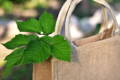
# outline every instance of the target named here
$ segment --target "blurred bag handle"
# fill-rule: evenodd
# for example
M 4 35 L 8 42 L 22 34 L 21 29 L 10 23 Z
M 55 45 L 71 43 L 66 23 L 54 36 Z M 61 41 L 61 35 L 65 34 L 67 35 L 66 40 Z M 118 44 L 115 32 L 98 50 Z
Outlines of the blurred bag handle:
M 78 3 L 79 5 L 80 1 L 81 0 L 73 0 L 73 1 L 69 9 L 68 13 L 66 17 L 65 26 L 65 35 L 69 41 L 70 39 L 71 41 L 70 31 L 69 33 L 70 29 L 69 28 L 70 24 L 69 26 L 71 16 L 74 10 Z M 107 29 L 108 24 L 108 20 L 106 8 L 104 6 L 102 10 L 102 15 L 104 18 L 103 19 L 103 23 L 102 28 L 103 28 L 100 33 L 104 31 L 106 29 Z
M 70 28 L 70 19 L 73 12 L 75 8 L 82 0 L 73 0 L 73 2 L 72 2 L 66 17 L 65 26 L 65 37 L 69 40 L 71 41 Z
M 114 28 L 113 31 L 112 35 L 119 34 L 120 34 L 120 31 L 117 20 L 116 19 L 115 15 L 112 9 L 108 3 L 104 0 L 94 0 L 95 2 L 100 4 L 104 6 L 106 9 L 107 7 L 107 11 L 108 9 L 112 17 L 113 21 Z
M 101 25 L 99 33 L 105 32 L 103 31 L 107 29 L 108 29 L 108 23 L 109 25 L 108 21 L 108 18 L 107 11 L 105 7 L 103 7 L 102 10 L 102 16 L 101 14 L 102 20 L 102 25 Z
M 55 32 L 53 33 L 54 35 L 59 34 L 60 34 L 60 33 L 62 29 L 62 25 L 63 26 L 65 20 L 65 34 L 66 38 L 72 42 L 71 40 L 70 27 L 68 26 L 70 26 L 69 22 L 70 24 L 70 19 L 73 12 L 78 3 L 79 3 L 83 0 L 67 0 L 64 4 L 61 10 L 60 9 L 60 13 L 59 13 L 55 28 Z M 111 8 L 108 3 L 104 0 L 93 0 L 96 2 L 102 5 L 103 7 L 103 11 L 106 11 L 106 9 L 109 10 L 111 17 L 112 15 L 113 22 L 113 26 L 114 28 L 112 32 L 113 36 L 117 31 L 117 33 L 120 32 L 117 21 L 113 12 Z M 105 24 L 107 19 L 106 16 L 104 20 L 103 20 Z M 106 27 L 108 26 L 106 25 L 105 25 Z
M 71 4 L 74 3 L 72 2 L 76 0 L 66 0 L 66 1 L 62 7 L 59 13 L 56 23 L 55 27 L 55 31 L 52 35 L 51 33 L 51 37 L 53 35 L 60 34 L 62 30 L 63 25 L 65 20 L 70 7 L 71 7 Z M 83 0 L 78 0 L 76 1 L 80 3 L 82 1 Z
M 115 29 L 112 30 L 112 34 L 116 34 L 114 33 L 118 32 L 116 33 L 120 32 L 117 21 L 113 12 L 111 8 L 107 2 L 103 0 L 96 0 L 94 1 L 102 5 L 103 5 L 104 9 L 103 7 L 104 12 L 105 10 L 109 10 L 110 14 L 111 15 L 113 20 L 113 26 L 114 24 L 113 28 Z M 67 15 L 65 25 L 65 35 L 67 39 L 71 41 L 70 29 L 69 25 L 70 21 L 70 18 L 75 8 L 78 3 L 78 1 L 76 0 L 74 0 L 72 3 Z M 107 22 L 105 20 L 107 19 L 106 16 L 104 21 Z M 108 26 L 106 25 L 105 25 L 106 27 Z
M 75 8 L 80 1 L 76 0 L 74 0 L 71 5 L 67 14 L 65 24 L 65 35 L 68 40 L 72 43 L 71 39 L 72 41 L 70 31 L 70 27 L 68 26 L 70 26 L 69 22 L 70 24 L 70 19 L 73 12 Z M 87 39 L 82 40 L 81 43 L 78 42 L 80 41 L 75 42 L 78 43 L 78 45 L 76 44 L 77 47 L 79 44 L 85 44 L 85 43 L 94 42 L 103 38 L 105 37 L 100 35 L 102 34 L 98 35 L 97 35 L 90 38 L 86 40 Z M 106 8 L 103 7 L 102 11 L 103 17 L 104 15 L 103 21 L 104 26 L 103 24 L 104 31 L 106 28 L 107 30 L 107 17 Z M 105 33 L 104 33 L 101 35 L 105 35 Z M 103 31 L 102 30 L 102 32 L 103 32 Z
M 53 35 L 60 34 L 62 29 L 62 27 L 64 23 L 67 13 L 73 0 L 67 0 L 62 7 L 59 13 L 55 27 L 55 33 L 54 31 Z

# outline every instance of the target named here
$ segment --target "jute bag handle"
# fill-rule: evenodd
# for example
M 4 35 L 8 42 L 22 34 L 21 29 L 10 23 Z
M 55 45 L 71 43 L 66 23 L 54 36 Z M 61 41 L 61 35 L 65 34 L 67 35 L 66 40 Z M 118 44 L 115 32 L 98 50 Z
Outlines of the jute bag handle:
M 101 14 L 102 20 L 103 21 L 101 27 L 101 28 L 99 32 L 100 33 L 105 32 L 103 31 L 109 27 L 107 27 L 108 25 L 108 18 L 107 11 L 105 7 L 103 7 L 102 10 L 102 16 Z
M 56 22 L 55 31 L 53 34 L 53 35 L 58 34 L 60 34 L 62 29 L 62 27 L 64 23 L 65 19 L 67 15 L 67 13 L 73 0 L 67 0 L 64 4 L 60 11 Z M 80 1 L 82 0 L 77 0 Z
M 67 0 L 63 6 L 58 16 L 58 18 L 56 24 L 55 34 L 60 34 L 62 27 L 64 23 L 65 20 L 65 35 L 67 39 L 71 41 L 71 38 L 69 30 L 70 30 L 69 27 L 70 29 L 69 25 L 70 27 L 69 22 L 70 24 L 70 18 L 77 4 L 81 2 L 83 0 Z M 107 2 L 103 0 L 93 0 L 96 2 L 102 5 L 103 6 L 105 7 L 102 9 L 106 10 L 105 9 L 109 10 L 110 13 L 112 17 L 113 21 L 114 29 L 113 30 L 113 34 L 117 33 L 115 32 L 120 32 L 120 30 L 119 30 L 117 21 L 111 8 Z
M 104 9 L 109 10 L 111 17 L 112 15 L 113 23 L 114 26 L 113 27 L 112 35 L 116 34 L 115 33 L 120 31 L 118 27 L 118 24 L 113 12 L 111 8 L 107 2 L 103 0 L 93 0 L 96 2 L 104 6 Z M 74 9 L 76 8 L 74 7 L 78 4 L 77 1 L 74 0 L 73 3 L 72 5 L 71 3 L 71 8 L 69 10 L 66 18 L 65 27 L 65 35 L 66 33 L 65 37 L 66 36 L 68 40 L 71 40 L 70 31 L 69 33 L 70 29 L 70 26 L 69 28 L 70 24 L 69 25 L 70 21 L 70 18 Z M 107 25 L 103 26 L 105 27 L 106 26 L 107 28 Z
M 93 0 L 96 2 L 102 5 L 108 10 L 109 10 L 109 11 L 111 15 L 112 16 L 114 29 L 113 30 L 113 35 L 118 34 L 120 31 L 117 20 L 116 19 L 115 15 L 112 9 L 108 3 L 104 0 Z

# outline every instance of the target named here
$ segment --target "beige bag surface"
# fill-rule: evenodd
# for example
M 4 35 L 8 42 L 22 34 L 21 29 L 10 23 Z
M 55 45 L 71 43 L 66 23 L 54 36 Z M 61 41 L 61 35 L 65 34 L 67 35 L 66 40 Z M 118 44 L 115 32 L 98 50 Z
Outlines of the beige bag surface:
M 98 36 L 96 37 L 100 39 L 98 39 L 94 40 L 90 38 L 88 39 L 88 43 L 87 41 L 83 44 L 82 45 L 78 44 L 78 47 L 74 47 L 77 52 L 78 53 L 73 53 L 72 60 L 72 62 L 68 63 L 69 62 L 64 62 L 53 59 L 52 62 L 52 80 L 120 80 L 120 37 L 117 32 L 119 32 L 119 30 L 117 22 L 111 9 L 109 5 L 103 0 L 95 0 L 95 1 L 103 6 L 103 8 L 108 10 L 112 17 L 113 21 L 113 28 L 111 28 L 112 30 L 109 34 L 105 33 L 105 34 L 110 35 L 110 36 L 103 38 L 100 36 Z M 70 8 L 69 9 L 66 18 L 66 24 L 65 22 L 66 32 L 67 39 L 70 40 L 69 25 L 70 15 L 71 17 L 72 12 L 77 4 L 82 1 L 80 0 L 73 0 L 73 1 Z M 98 34 L 103 36 L 105 30 L 107 26 L 106 24 L 103 30 Z M 60 23 L 58 20 L 57 23 L 56 27 L 58 27 L 58 26 Z M 78 43 L 82 41 L 80 39 L 80 41 Z M 60 14 L 59 17 L 61 16 Z M 61 30 L 56 30 L 59 31 Z M 103 39 L 105 40 L 100 40 Z M 57 29 L 59 28 L 55 28 Z

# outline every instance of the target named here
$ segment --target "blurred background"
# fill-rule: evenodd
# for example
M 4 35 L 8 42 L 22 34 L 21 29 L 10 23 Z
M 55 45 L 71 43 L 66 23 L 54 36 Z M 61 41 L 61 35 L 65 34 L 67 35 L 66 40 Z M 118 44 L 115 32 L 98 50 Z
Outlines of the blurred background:
M 29 18 L 33 17 L 37 18 L 45 11 L 47 11 L 53 14 L 56 20 L 58 15 L 58 14 L 62 6 L 66 0 L 0 0 L 0 43 L 3 43 L 9 40 L 17 34 L 19 34 L 20 33 L 18 29 L 17 30 L 16 20 L 21 20 L 23 21 Z M 100 6 L 99 6 L 91 0 L 83 0 L 83 2 L 78 5 L 75 10 L 71 18 L 70 29 L 72 37 L 72 40 L 77 40 L 77 39 L 81 38 L 95 34 L 99 31 L 102 19 L 101 14 Z M 0 76 L 0 80 L 32 80 L 32 65 L 30 64 L 28 65 L 23 66 L 19 67 L 16 67 L 9 77 L 5 79 L 2 79 L 2 76 Z M 115 15 L 120 27 L 120 0 L 107 0 L 111 5 L 114 11 L 115 11 Z M 7 55 L 12 51 L 7 49 L 1 45 L 0 46 L 0 62 L 4 59 L 6 55 Z M 2 72 L 2 68 L 0 68 L 1 70 Z M 0 75 L 2 74 L 0 71 Z

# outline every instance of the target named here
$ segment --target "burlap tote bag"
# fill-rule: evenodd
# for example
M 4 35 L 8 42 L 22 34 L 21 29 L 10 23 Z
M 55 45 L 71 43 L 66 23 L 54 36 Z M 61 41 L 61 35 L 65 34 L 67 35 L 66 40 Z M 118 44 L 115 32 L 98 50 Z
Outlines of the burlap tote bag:
M 110 14 L 113 20 L 113 24 L 112 24 L 111 28 L 106 28 L 109 27 L 105 24 L 108 22 L 105 22 L 107 19 L 105 15 L 107 14 L 103 14 L 105 19 L 103 20 L 104 24 L 103 26 L 102 24 L 102 28 L 99 34 L 96 35 L 86 39 L 86 38 L 81 40 L 75 41 L 73 42 L 78 46 L 74 46 L 76 52 L 73 53 L 72 58 L 72 62 L 68 63 L 69 62 L 64 62 L 53 59 L 52 62 L 52 80 L 120 80 L 120 41 L 119 30 L 118 25 L 113 12 L 111 8 L 108 4 L 108 3 L 103 0 L 96 0 L 94 1 L 102 5 L 103 13 L 107 10 Z M 60 12 L 56 26 L 56 34 L 60 33 L 63 23 L 64 19 L 66 21 L 65 24 L 65 30 L 66 36 L 68 40 L 71 40 L 69 30 L 69 27 L 70 17 L 75 7 L 81 0 L 67 0 Z M 73 41 L 69 41 L 71 42 Z

